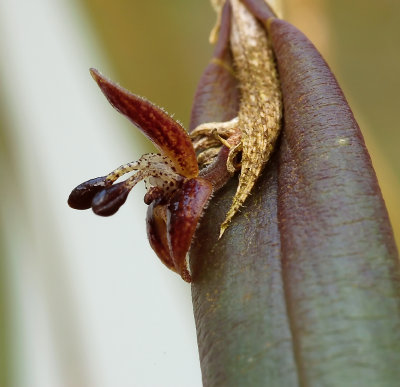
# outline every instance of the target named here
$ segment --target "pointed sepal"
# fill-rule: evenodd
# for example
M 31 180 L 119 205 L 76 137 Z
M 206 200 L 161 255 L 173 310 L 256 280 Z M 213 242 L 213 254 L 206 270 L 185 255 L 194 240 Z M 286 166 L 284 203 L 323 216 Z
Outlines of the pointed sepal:
M 198 224 L 200 218 L 210 198 L 213 189 L 211 183 L 201 178 L 187 180 L 184 182 L 181 189 L 177 190 L 170 200 L 167 210 L 167 235 L 169 248 L 176 270 L 186 282 L 191 282 L 191 277 L 187 265 L 186 256 L 191 244 L 193 236 Z
M 137 96 L 106 78 L 98 70 L 92 69 L 90 71 L 92 76 L 112 106 L 119 112 L 125 116 L 145 134 L 163 154 L 171 159 L 178 173 L 189 178 L 194 177 L 198 175 L 198 166 L 195 152 L 190 139 L 184 128 L 164 111 L 142 97 Z

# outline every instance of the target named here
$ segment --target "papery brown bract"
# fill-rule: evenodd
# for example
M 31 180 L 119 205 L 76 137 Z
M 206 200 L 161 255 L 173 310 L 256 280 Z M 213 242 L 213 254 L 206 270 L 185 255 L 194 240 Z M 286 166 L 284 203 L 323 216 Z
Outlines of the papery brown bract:
M 191 115 L 189 132 L 202 123 L 220 121 L 228 121 L 237 116 L 238 112 L 240 93 L 238 85 L 238 81 L 234 74 L 232 59 L 232 55 L 230 51 L 229 41 L 231 20 L 231 9 L 229 1 L 227 1 L 222 11 L 221 24 L 217 42 L 214 50 L 213 57 L 203 73 L 199 82 L 195 95 Z

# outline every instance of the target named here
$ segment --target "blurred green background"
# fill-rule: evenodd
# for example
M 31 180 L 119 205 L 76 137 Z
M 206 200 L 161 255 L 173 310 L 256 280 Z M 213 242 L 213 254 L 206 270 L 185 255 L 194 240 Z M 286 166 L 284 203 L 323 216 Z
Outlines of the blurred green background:
M 144 385 L 128 374 L 130 358 L 125 359 L 127 376 L 116 384 L 112 377 L 121 371 L 109 364 L 108 379 L 102 375 L 109 356 L 125 356 L 122 350 L 109 348 L 102 342 L 95 345 L 93 339 L 82 339 L 93 324 L 107 319 L 110 305 L 119 305 L 120 317 L 128 319 L 120 310 L 131 308 L 129 295 L 138 292 L 135 280 L 120 289 L 118 294 L 128 293 L 126 300 L 117 296 L 106 299 L 101 293 L 104 282 L 93 283 L 90 291 L 99 294 L 99 306 L 92 306 L 88 295 L 85 306 L 80 305 L 85 292 L 79 279 L 79 267 L 70 267 L 73 254 L 81 248 L 73 246 L 78 237 L 63 234 L 64 215 L 56 215 L 42 206 L 35 212 L 40 196 L 30 194 L 26 181 L 51 187 L 53 181 L 46 181 L 46 173 L 39 170 L 27 173 L 26 149 L 32 147 L 39 156 L 44 153 L 40 146 L 46 147 L 46 134 L 35 143 L 24 143 L 29 136 L 20 131 L 21 116 L 32 123 L 24 128 L 27 134 L 34 126 L 35 115 L 19 108 L 19 104 L 26 96 L 23 83 L 11 90 L 13 83 L 23 82 L 11 71 L 24 71 L 24 67 L 35 67 L 37 59 L 34 54 L 24 63 L 11 60 L 14 45 L 27 43 L 27 48 L 57 67 L 56 54 L 40 41 L 30 42 L 29 36 L 37 28 L 48 29 L 47 34 L 55 34 L 50 17 L 39 23 L 41 12 L 49 7 L 65 22 L 55 38 L 62 47 L 63 38 L 73 37 L 65 51 L 73 53 L 63 60 L 72 61 L 62 75 L 74 89 L 93 88 L 93 96 L 101 93 L 91 83 L 86 67 L 92 66 L 104 71 L 120 84 L 162 106 L 187 126 L 196 84 L 211 55 L 212 48 L 207 41 L 215 17 L 207 0 L 155 0 L 151 1 L 121 0 L 40 1 L 34 6 L 21 0 L 10 12 L 11 2 L 0 4 L 0 52 L 2 60 L 0 67 L 1 98 L 0 113 L 1 210 L 0 239 L 0 386 L 113 386 Z M 400 133 L 398 121 L 400 78 L 398 72 L 400 60 L 400 2 L 396 0 L 383 0 L 379 2 L 332 0 L 285 0 L 283 4 L 286 18 L 305 32 L 321 51 L 337 76 L 361 126 L 377 173 L 399 245 L 400 237 Z M 37 333 L 32 323 L 21 310 L 19 303 L 34 303 L 36 298 L 26 301 L 25 278 L 40 265 L 48 281 L 38 297 L 50 298 L 45 314 L 61 313 L 54 305 L 61 305 L 65 315 L 49 318 L 54 350 L 58 355 L 58 378 L 45 378 L 53 364 L 45 360 L 31 363 L 32 357 L 24 355 L 31 336 Z M 151 149 L 150 144 L 124 120 L 119 120 L 99 95 L 99 104 L 91 110 L 93 125 L 102 120 L 95 112 L 102 108 L 109 116 L 116 136 L 124 134 L 115 144 L 121 144 L 121 152 L 139 154 Z M 51 79 L 32 79 L 31 92 L 42 106 L 50 98 L 56 100 L 62 113 L 70 114 L 70 101 L 63 99 L 65 90 L 43 92 L 45 82 L 53 83 Z M 191 357 L 178 351 L 169 362 L 176 365 L 169 374 L 159 374 L 164 386 L 201 386 L 199 371 L 190 371 L 194 380 L 179 381 L 182 357 Z M 167 289 L 173 299 L 186 304 L 178 318 L 190 313 L 190 288 L 174 284 L 180 279 L 167 273 L 161 280 L 160 294 Z M 34 251 L 31 242 L 42 231 L 51 247 L 40 249 L 40 260 L 24 260 L 23 253 Z M 79 160 L 82 165 L 87 161 L 71 145 L 63 154 L 61 149 L 45 160 L 46 164 L 57 164 L 59 158 Z M 75 165 L 69 173 L 74 177 L 65 185 L 70 188 L 96 172 L 82 171 Z M 78 79 L 73 78 L 77 60 L 84 56 L 85 67 Z M 53 199 L 56 204 L 64 207 L 69 188 L 61 188 L 62 193 Z M 90 273 L 102 270 L 102 263 L 94 260 L 85 269 Z M 92 360 L 99 345 L 104 353 L 102 365 Z M 192 347 L 195 340 L 194 325 L 191 319 L 187 324 Z M 138 315 L 154 312 L 155 306 L 134 311 Z M 84 218 L 68 221 L 69 227 L 78 227 Z M 22 17 L 33 20 L 30 31 L 21 21 Z M 170 319 L 169 315 L 155 315 L 153 320 Z M 148 346 L 154 352 L 161 344 L 156 341 Z M 84 106 L 94 104 L 89 98 L 78 102 Z M 129 337 L 129 323 L 120 334 Z M 138 224 L 143 230 L 143 209 Z M 52 192 L 46 192 L 43 201 L 51 198 Z M 159 370 L 160 364 L 154 362 L 152 371 Z M 173 341 L 184 340 L 177 332 Z M 83 114 L 77 117 L 78 124 L 85 119 Z M 35 320 L 35 306 L 29 315 Z M 110 229 L 109 234 L 118 233 L 117 229 Z M 118 284 L 118 270 L 113 281 Z M 197 364 L 197 357 L 193 354 L 193 364 Z M 133 200 L 141 201 L 140 193 Z M 49 135 L 56 129 L 48 128 Z M 81 139 L 75 133 L 77 144 Z M 58 172 L 63 175 L 67 167 Z M 82 122 L 81 132 L 86 131 Z

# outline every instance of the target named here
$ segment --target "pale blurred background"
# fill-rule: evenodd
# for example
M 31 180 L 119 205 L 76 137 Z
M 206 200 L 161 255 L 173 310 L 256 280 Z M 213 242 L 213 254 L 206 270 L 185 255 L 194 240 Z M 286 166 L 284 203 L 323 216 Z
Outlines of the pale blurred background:
M 144 186 L 136 187 L 126 204 L 116 216 L 105 219 L 69 209 L 66 200 L 71 189 L 84 180 L 101 175 L 151 149 L 150 144 L 126 121 L 111 108 L 89 75 L 88 68 L 95 67 L 137 94 L 143 95 L 165 108 L 187 126 L 195 86 L 212 52 L 207 39 L 215 18 L 207 0 L 116 0 L 112 2 L 104 0 L 0 0 L 0 170 L 1 174 L 0 239 L 0 386 L 49 387 L 202 386 L 189 286 L 162 265 L 148 247 L 145 232 Z M 384 194 L 398 241 L 400 237 L 400 133 L 398 121 L 400 78 L 400 2 L 396 0 L 375 2 L 334 0 L 288 0 L 283 2 L 286 17 L 305 32 L 321 50 L 336 74 L 363 129 Z

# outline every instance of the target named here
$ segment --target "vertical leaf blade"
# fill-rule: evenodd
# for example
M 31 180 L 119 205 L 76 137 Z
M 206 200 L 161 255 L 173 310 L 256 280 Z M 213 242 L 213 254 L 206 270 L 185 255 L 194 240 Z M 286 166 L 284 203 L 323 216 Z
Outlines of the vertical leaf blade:
M 272 20 L 268 27 L 277 58 L 284 99 L 284 115 L 285 123 L 281 145 L 259 180 L 251 196 L 222 239 L 217 239 L 218 229 L 235 190 L 235 182 L 231 182 L 214 197 L 203 219 L 190 252 L 193 278 L 192 291 L 204 385 L 261 385 L 278 386 L 313 385 L 396 386 L 400 377 L 398 364 L 400 357 L 400 276 L 398 256 L 387 214 L 362 136 L 343 95 L 328 67 L 309 41 L 293 27 L 282 21 Z
M 222 239 L 218 240 L 219 227 L 225 216 L 237 187 L 234 179 L 218 193 L 212 201 L 202 221 L 190 253 L 193 279 L 192 292 L 204 386 L 297 386 L 297 373 L 282 280 L 280 253 L 280 242 L 277 217 L 277 160 L 275 156 L 264 172 L 242 211 L 235 217 L 233 225 L 228 228 Z
M 234 178 L 214 196 L 202 219 L 190 251 L 190 258 L 192 277 L 192 294 L 204 386 L 243 385 L 295 386 L 297 382 L 297 372 L 294 360 L 291 336 L 284 297 L 281 271 L 280 244 L 277 216 L 277 161 L 276 156 L 267 167 L 243 210 L 236 216 L 232 227 L 228 228 L 222 239 L 218 240 L 219 228 L 225 217 L 236 190 L 237 182 Z M 228 69 L 213 61 L 206 69 L 200 81 L 192 112 L 192 128 L 204 122 L 229 120 L 238 113 L 238 92 L 237 81 Z M 215 51 L 215 57 L 232 64 L 228 47 L 229 11 L 227 1 L 222 20 L 220 38 Z
M 398 257 L 387 213 L 362 135 L 340 88 L 325 62 L 307 38 L 287 22 L 274 19 L 268 26 L 277 59 L 284 101 L 284 130 L 280 153 L 278 211 L 282 247 L 283 277 L 294 342 L 295 355 L 302 383 L 306 385 L 350 385 L 377 386 L 396 385 L 400 379 L 400 274 Z

